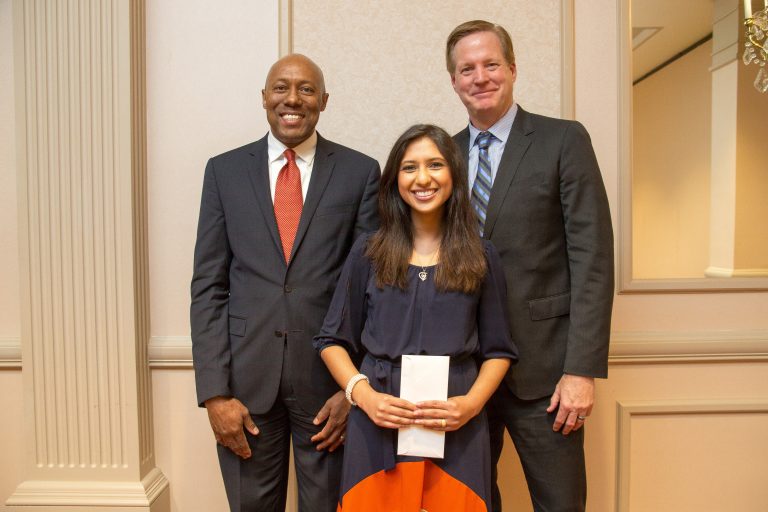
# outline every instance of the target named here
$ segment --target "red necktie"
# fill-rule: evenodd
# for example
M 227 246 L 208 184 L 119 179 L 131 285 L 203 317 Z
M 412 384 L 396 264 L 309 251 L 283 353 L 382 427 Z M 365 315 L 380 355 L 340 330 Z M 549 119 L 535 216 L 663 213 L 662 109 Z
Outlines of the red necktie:
M 274 202 L 274 209 L 286 262 L 290 261 L 292 247 L 294 242 L 302 210 L 303 202 L 300 172 L 295 160 L 295 152 L 290 148 L 284 152 L 287 162 L 280 171 L 276 182 Z

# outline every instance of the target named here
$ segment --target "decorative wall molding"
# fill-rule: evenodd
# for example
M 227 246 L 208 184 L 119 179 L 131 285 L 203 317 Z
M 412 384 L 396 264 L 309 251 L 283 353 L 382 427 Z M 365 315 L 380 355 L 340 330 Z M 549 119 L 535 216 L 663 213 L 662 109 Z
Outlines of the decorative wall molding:
M 674 332 L 654 331 L 612 332 L 609 359 L 610 364 L 687 362 L 722 362 L 745 361 L 768 361 L 768 330 L 732 330 L 728 331 L 694 331 Z
M 696 331 L 674 332 L 654 331 L 612 332 L 609 356 L 609 364 L 626 364 L 680 362 L 722 362 L 745 361 L 768 361 L 768 330 L 736 330 L 732 331 Z M 149 348 L 149 362 L 151 368 L 192 368 L 191 338 L 187 336 L 157 336 L 150 339 Z
M 574 0 L 561 0 L 561 27 L 560 31 L 561 45 L 561 117 L 568 119 L 575 119 L 575 33 Z
M 278 27 L 278 48 L 279 56 L 282 57 L 293 53 L 293 0 L 279 0 L 278 8 L 279 12 Z
M 151 368 L 192 368 L 192 345 L 190 336 L 157 336 L 150 339 L 148 354 L 149 354 L 149 364 Z
M 629 512 L 630 500 L 629 492 L 631 481 L 630 469 L 631 461 L 631 425 L 633 417 L 640 416 L 679 414 L 737 414 L 764 413 L 768 412 L 768 400 L 661 400 L 639 401 L 617 401 L 617 424 L 616 435 L 617 441 L 616 464 L 616 512 Z
M 683 362 L 722 362 L 745 361 L 768 361 L 768 330 L 742 330 L 738 331 L 696 331 L 674 332 L 654 331 L 612 332 L 609 356 L 609 364 L 625 364 Z M 148 356 L 150 367 L 155 369 L 166 368 L 192 368 L 192 357 L 191 340 L 190 336 L 152 336 L 149 341 Z M 0 368 L 21 368 L 20 338 L 0 338 Z
M 21 353 L 20 338 L 16 337 L 5 337 L 0 339 L 0 369 L 6 368 L 11 369 L 21 369 Z

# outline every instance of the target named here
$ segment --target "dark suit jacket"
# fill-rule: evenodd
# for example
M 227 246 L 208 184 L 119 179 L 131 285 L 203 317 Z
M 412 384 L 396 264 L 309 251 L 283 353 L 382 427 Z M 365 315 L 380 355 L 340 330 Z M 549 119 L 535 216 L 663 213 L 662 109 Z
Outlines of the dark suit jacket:
M 508 300 L 512 336 L 519 349 L 519 363 L 511 368 L 504 381 L 515 395 L 524 399 L 541 398 L 551 394 L 563 373 L 606 378 L 611 313 L 614 289 L 613 238 L 608 202 L 601 176 L 588 133 L 578 122 L 550 118 L 529 113 L 519 107 L 492 187 L 483 237 L 491 240 L 500 253 L 508 286 Z M 469 128 L 453 137 L 468 159 Z
M 205 170 L 191 290 L 191 330 L 198 403 L 215 396 L 233 396 L 242 401 L 252 414 L 267 413 L 277 397 L 284 360 L 301 407 L 313 415 L 338 388 L 312 345 L 312 339 L 320 330 L 342 266 L 354 240 L 361 234 L 378 228 L 377 194 L 380 171 L 378 163 L 369 157 L 318 136 L 315 159 L 289 266 L 284 258 L 273 208 L 268 171 L 267 136 L 260 140 L 210 159 Z

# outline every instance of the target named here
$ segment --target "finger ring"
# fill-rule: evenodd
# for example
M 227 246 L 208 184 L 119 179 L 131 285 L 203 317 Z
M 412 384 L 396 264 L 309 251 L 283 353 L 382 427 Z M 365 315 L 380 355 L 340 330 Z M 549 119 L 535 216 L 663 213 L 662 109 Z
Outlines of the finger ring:
M 586 417 L 587 416 L 583 416 L 577 415 L 577 420 L 580 421 L 585 421 Z
M 345 439 L 345 435 L 343 434 L 340 435 L 340 440 L 344 440 Z
M 441 420 L 441 426 L 442 428 L 446 428 L 447 424 L 446 419 L 444 418 L 442 419 Z

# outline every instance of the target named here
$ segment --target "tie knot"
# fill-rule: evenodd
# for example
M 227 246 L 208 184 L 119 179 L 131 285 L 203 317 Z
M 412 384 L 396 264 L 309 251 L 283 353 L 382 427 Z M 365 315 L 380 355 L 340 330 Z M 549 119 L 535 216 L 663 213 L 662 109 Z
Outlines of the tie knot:
M 487 131 L 483 131 L 478 134 L 476 141 L 480 149 L 487 150 L 490 145 L 493 135 Z
M 288 162 L 289 163 L 295 163 L 295 152 L 294 150 L 289 148 L 284 151 L 284 155 Z

